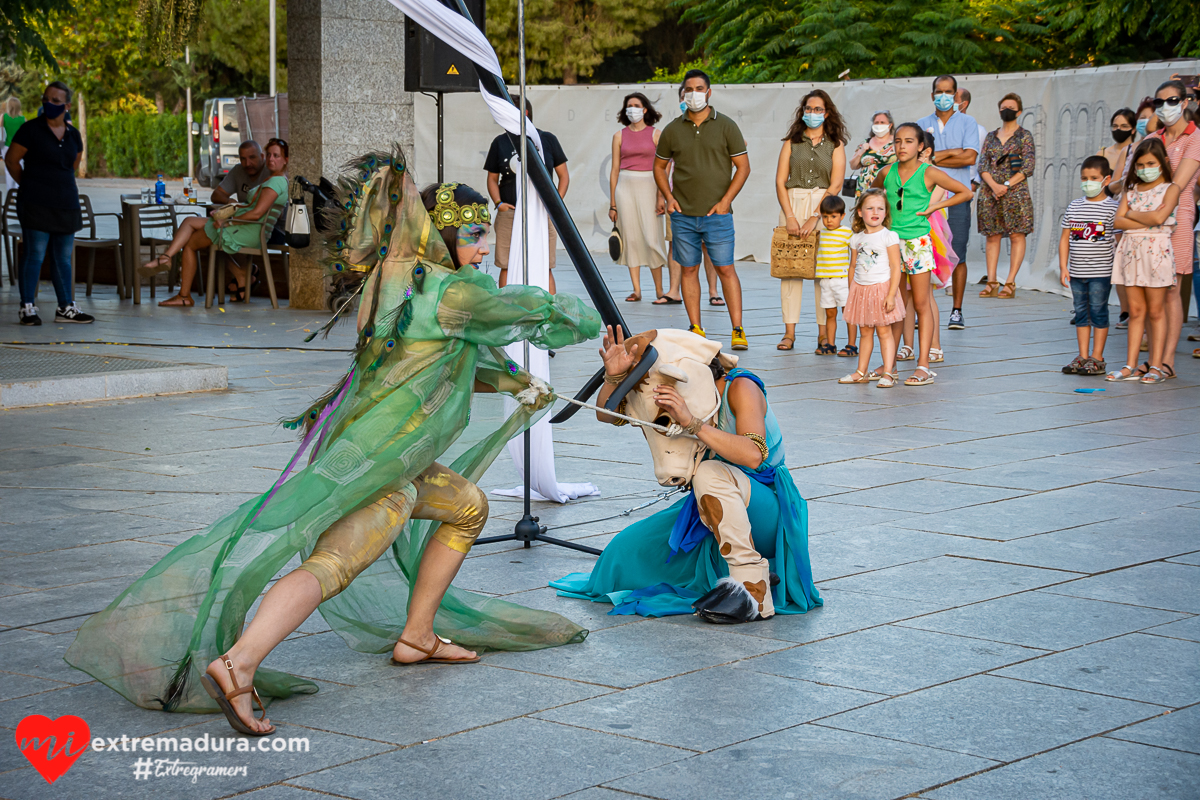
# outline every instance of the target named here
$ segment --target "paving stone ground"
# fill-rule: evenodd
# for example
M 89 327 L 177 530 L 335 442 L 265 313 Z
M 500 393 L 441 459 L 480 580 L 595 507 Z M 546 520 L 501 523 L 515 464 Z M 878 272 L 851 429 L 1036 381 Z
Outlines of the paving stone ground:
M 592 557 L 547 546 L 480 545 L 465 563 L 458 585 L 571 617 L 593 631 L 584 644 L 533 653 L 490 653 L 480 665 L 394 669 L 385 657 L 355 653 L 314 616 L 266 662 L 318 681 L 320 693 L 273 704 L 282 737 L 309 737 L 309 754 L 198 754 L 199 765 L 247 765 L 245 776 L 134 779 L 135 753 L 87 753 L 52 786 L 35 773 L 13 745 L 14 728 L 27 714 L 80 715 L 96 736 L 228 736 L 221 717 L 165 714 L 137 708 L 60 660 L 80 624 L 176 545 L 274 481 L 296 443 L 273 423 L 323 391 L 345 367 L 349 330 L 291 351 L 322 316 L 255 303 L 206 311 L 133 307 L 102 288 L 80 304 L 100 319 L 95 326 L 16 327 L 16 292 L 0 289 L 0 339 L 27 342 L 87 341 L 56 350 L 227 365 L 229 391 L 0 412 L 0 723 L 0 798 L 142 797 L 316 800 L 321 797 L 543 800 L 786 798 L 1200 798 L 1200 365 L 1181 349 L 1177 379 L 1154 387 L 1064 376 L 1058 370 L 1075 355 L 1069 303 L 1059 296 L 1022 292 L 1014 301 L 968 299 L 966 331 L 942 331 L 946 358 L 932 387 L 883 390 L 834 382 L 854 367 L 849 360 L 815 357 L 809 304 L 796 352 L 778 353 L 777 287 L 763 265 L 742 266 L 751 347 L 742 363 L 762 376 L 785 434 L 792 475 L 809 503 L 812 563 L 826 605 L 808 614 L 721 629 L 681 617 L 660 620 L 607 616 L 607 606 L 555 597 L 546 581 L 591 566 Z M 599 521 L 657 496 L 646 448 L 635 431 L 605 427 L 582 414 L 555 431 L 560 480 L 596 482 L 603 496 L 535 512 L 562 537 L 602 547 L 623 525 L 656 509 Z M 565 348 L 553 362 L 555 387 L 572 391 L 598 366 L 595 344 Z M 686 325 L 682 309 L 620 303 L 634 329 Z M 494 498 L 486 535 L 508 532 L 521 513 L 518 501 Z M 481 481 L 486 489 L 513 486 L 518 475 L 504 455 Z M 710 333 L 728 341 L 728 317 L 706 313 Z M 1123 364 L 1124 332 L 1113 332 L 1109 364 Z M 618 298 L 627 292 L 623 268 L 607 267 Z M 579 280 L 560 268 L 560 287 L 578 292 Z

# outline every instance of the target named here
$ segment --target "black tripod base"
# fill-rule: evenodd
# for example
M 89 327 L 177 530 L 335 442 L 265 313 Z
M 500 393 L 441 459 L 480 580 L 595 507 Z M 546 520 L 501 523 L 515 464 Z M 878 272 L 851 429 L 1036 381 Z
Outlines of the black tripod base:
M 538 524 L 539 518 L 526 514 L 517 524 L 512 534 L 479 538 L 475 540 L 475 545 L 485 544 L 508 541 L 518 541 L 523 542 L 525 548 L 530 548 L 532 542 L 537 541 L 599 556 L 602 551 L 598 549 L 555 538 L 546 535 L 547 528 Z

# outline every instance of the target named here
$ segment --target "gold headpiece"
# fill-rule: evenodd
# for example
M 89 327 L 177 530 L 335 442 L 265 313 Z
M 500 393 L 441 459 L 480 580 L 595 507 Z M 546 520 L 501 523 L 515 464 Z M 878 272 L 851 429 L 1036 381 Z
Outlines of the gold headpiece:
M 439 231 L 449 227 L 461 227 L 481 222 L 486 224 L 491 222 L 490 211 L 486 204 L 473 203 L 465 205 L 459 205 L 454 199 L 454 190 L 460 185 L 456 183 L 447 183 L 439 186 L 435 198 L 436 204 L 431 216 Z

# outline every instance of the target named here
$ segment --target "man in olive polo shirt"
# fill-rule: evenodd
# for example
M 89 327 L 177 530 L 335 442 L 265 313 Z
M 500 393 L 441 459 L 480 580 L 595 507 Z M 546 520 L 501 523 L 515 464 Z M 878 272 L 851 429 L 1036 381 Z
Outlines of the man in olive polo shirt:
M 659 138 L 654 169 L 656 184 L 665 198 L 670 219 L 675 260 L 683 267 L 682 292 L 692 332 L 705 335 L 701 326 L 699 269 L 702 262 L 702 247 L 706 249 L 720 276 L 733 328 L 731 342 L 734 350 L 747 350 L 747 340 L 742 324 L 742 302 L 740 282 L 734 267 L 734 228 L 731 204 L 747 180 L 750 168 L 744 137 L 731 117 L 719 113 L 709 105 L 712 84 L 704 71 L 693 69 L 685 74 L 680 93 L 688 111 L 666 126 Z M 674 175 L 668 179 L 668 167 L 674 161 Z

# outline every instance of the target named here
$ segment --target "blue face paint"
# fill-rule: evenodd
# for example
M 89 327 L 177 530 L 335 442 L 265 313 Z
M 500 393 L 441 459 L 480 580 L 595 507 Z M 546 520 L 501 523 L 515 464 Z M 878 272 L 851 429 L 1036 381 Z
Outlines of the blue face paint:
M 477 223 L 459 227 L 456 239 L 456 243 L 458 247 L 463 248 L 475 247 L 486 238 L 489 232 L 489 226 Z

